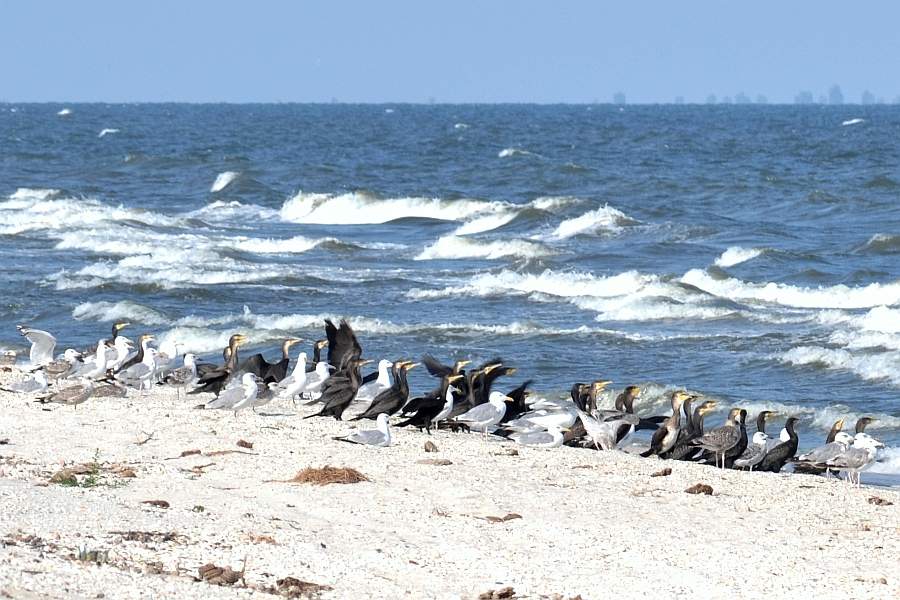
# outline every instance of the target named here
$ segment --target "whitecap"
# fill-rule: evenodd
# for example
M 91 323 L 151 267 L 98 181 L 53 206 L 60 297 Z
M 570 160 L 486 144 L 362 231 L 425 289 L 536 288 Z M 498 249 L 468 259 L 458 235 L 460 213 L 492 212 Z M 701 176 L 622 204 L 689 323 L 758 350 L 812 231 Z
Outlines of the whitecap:
M 874 307 L 880 305 L 892 305 L 900 302 L 900 283 L 875 283 L 858 287 L 839 285 L 824 287 L 810 288 L 772 282 L 760 283 L 751 283 L 732 278 L 716 279 L 704 270 L 692 269 L 682 276 L 681 281 L 714 295 L 736 301 L 755 301 L 799 308 L 831 308 L 854 309 Z
M 308 224 L 345 224 L 349 225 L 370 224 L 379 224 L 405 218 L 424 218 L 448 221 L 458 221 L 488 213 L 507 211 L 511 205 L 504 203 L 473 200 L 469 199 L 450 200 L 417 197 L 379 198 L 363 193 L 350 193 L 338 195 L 307 193 L 299 192 L 293 197 L 287 200 L 281 208 L 280 215 L 284 221 Z
M 732 246 L 723 252 L 715 261 L 715 265 L 723 268 L 727 268 L 748 261 L 761 255 L 764 250 L 757 248 L 745 248 L 738 246 Z
M 465 222 L 453 232 L 453 235 L 458 236 L 475 234 L 494 230 L 507 224 L 516 218 L 519 213 L 511 210 L 486 215 Z
M 900 385 L 900 354 L 894 352 L 877 354 L 855 354 L 843 348 L 827 348 L 819 346 L 798 346 L 784 353 L 778 357 L 781 362 L 797 366 L 820 365 L 832 370 L 845 371 L 851 372 L 865 380 L 886 380 L 895 385 Z
M 224 189 L 237 179 L 240 174 L 239 172 L 231 171 L 226 171 L 218 174 L 210 190 L 211 193 L 216 193 L 221 191 Z
M 454 129 L 460 130 L 469 128 L 469 125 L 465 123 L 459 122 L 454 124 Z
M 243 238 L 238 239 L 232 243 L 233 247 L 240 250 L 253 253 L 270 254 L 289 253 L 293 254 L 306 252 L 326 242 L 339 242 L 334 238 L 321 238 L 315 239 L 302 236 L 297 236 L 287 239 L 273 239 Z
M 521 156 L 528 156 L 541 157 L 541 155 L 520 148 L 512 147 L 501 149 L 501 151 L 497 154 L 499 158 L 503 158 Z
M 595 234 L 602 231 L 612 233 L 617 232 L 621 229 L 621 225 L 633 221 L 624 213 L 616 208 L 605 205 L 574 218 L 563 220 L 548 237 L 556 239 L 566 239 L 578 235 Z
M 120 321 L 137 322 L 149 325 L 161 325 L 169 322 L 165 315 L 149 307 L 130 301 L 111 302 L 103 301 L 81 303 L 72 310 L 72 317 L 77 320 L 110 321 Z
M 62 109 L 56 113 L 59 116 L 68 116 L 72 114 L 72 110 L 68 108 L 64 108 Z
M 860 118 L 851 118 L 853 119 L 846 120 L 841 123 L 842 126 L 849 126 L 864 123 L 866 119 Z
M 522 240 L 505 240 L 483 241 L 465 237 L 451 235 L 442 237 L 424 249 L 414 260 L 455 259 L 478 258 L 493 260 L 509 257 L 516 257 L 530 259 L 549 255 L 553 253 L 550 249 L 539 244 Z
M 118 133 L 120 132 L 120 130 L 116 128 L 104 128 L 99 132 L 98 137 L 98 138 L 102 138 L 106 136 L 107 135 Z

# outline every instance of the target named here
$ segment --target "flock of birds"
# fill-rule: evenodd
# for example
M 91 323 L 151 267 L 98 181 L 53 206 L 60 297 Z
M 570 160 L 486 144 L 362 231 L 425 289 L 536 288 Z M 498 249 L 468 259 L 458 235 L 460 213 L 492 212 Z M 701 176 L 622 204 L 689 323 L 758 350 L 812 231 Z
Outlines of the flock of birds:
M 31 376 L 3 390 L 36 396 L 38 401 L 77 405 L 95 397 L 124 397 L 130 388 L 144 393 L 154 385 L 165 385 L 190 394 L 212 393 L 213 398 L 201 407 L 238 412 L 246 407 L 254 410 L 278 398 L 318 406 L 307 418 L 324 417 L 347 420 L 375 419 L 376 429 L 362 430 L 334 439 L 373 446 L 391 445 L 390 417 L 399 417 L 394 427 L 415 427 L 421 430 L 444 429 L 504 437 L 526 446 L 550 448 L 565 445 L 608 451 L 622 448 L 637 430 L 653 431 L 649 448 L 640 456 L 703 462 L 722 468 L 778 472 L 790 462 L 795 471 L 829 475 L 832 471 L 846 473 L 847 481 L 860 485 L 860 473 L 871 466 L 883 444 L 864 431 L 872 418 L 859 418 L 853 435 L 843 431 L 843 418 L 834 424 L 823 445 L 798 456 L 797 417 L 788 417 L 778 437 L 766 433 L 766 420 L 775 413 L 763 410 L 756 418 L 756 432 L 748 437 L 746 409 L 731 408 L 724 425 L 707 430 L 704 419 L 718 404 L 679 389 L 671 393 L 671 415 L 640 417 L 633 407 L 641 392 L 639 386 L 627 386 L 616 398 L 612 410 L 597 407 L 611 382 L 606 380 L 573 384 L 569 399 L 529 399 L 531 379 L 505 394 L 492 390 L 498 378 L 517 372 L 498 358 L 465 371 L 471 361 L 461 360 L 446 366 L 428 354 L 420 362 L 380 360 L 376 371 L 363 377 L 361 368 L 372 361 L 362 359 L 362 348 L 350 325 L 343 320 L 337 325 L 325 319 L 325 339 L 314 341 L 311 360 L 301 351 L 291 368 L 290 349 L 303 340 L 293 337 L 283 342 L 281 360 L 269 363 L 260 353 L 241 360 L 238 350 L 249 340 L 242 334 L 231 335 L 221 365 L 201 362 L 191 353 L 184 354 L 181 362 L 152 346 L 154 336 L 141 334 L 136 345 L 120 333 L 129 323 L 114 323 L 111 337 L 99 340 L 95 348 L 83 351 L 68 349 L 57 357 L 55 337 L 46 331 L 20 326 L 19 331 L 31 344 L 28 364 L 23 367 Z M 422 364 L 439 382 L 431 392 L 411 398 L 407 373 Z M 0 356 L 0 364 L 16 364 L 17 356 L 12 352 Z

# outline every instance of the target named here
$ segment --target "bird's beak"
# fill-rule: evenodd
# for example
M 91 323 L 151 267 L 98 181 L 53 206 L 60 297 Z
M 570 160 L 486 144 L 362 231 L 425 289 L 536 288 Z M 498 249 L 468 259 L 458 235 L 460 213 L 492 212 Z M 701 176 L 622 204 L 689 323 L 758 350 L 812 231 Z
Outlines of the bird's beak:
M 483 373 L 486 374 L 490 373 L 492 371 L 501 366 L 500 364 L 492 364 L 490 365 L 489 365 L 483 369 Z
M 570 428 L 566 427 L 558 429 L 562 432 L 567 432 L 571 430 Z
M 509 375 L 515 374 L 517 372 L 517 368 L 509 368 L 508 372 L 506 373 Z
M 461 368 L 471 363 L 472 361 L 468 359 L 464 360 L 457 361 Z
M 359 365 L 362 366 L 374 362 L 370 359 L 365 359 L 360 362 Z
M 124 322 L 120 323 L 117 323 L 116 326 L 117 331 L 119 331 L 130 325 L 130 323 L 128 322 Z
M 410 363 L 406 363 L 406 367 L 407 371 L 412 369 L 420 365 L 422 363 L 408 362 Z

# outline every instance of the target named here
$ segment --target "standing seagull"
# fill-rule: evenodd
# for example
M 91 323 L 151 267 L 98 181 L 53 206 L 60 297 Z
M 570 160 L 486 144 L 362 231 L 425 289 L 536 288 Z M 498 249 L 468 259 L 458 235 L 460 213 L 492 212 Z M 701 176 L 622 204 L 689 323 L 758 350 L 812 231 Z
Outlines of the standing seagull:
M 29 353 L 29 357 L 32 369 L 39 367 L 52 361 L 54 357 L 54 352 L 57 341 L 53 335 L 43 330 L 29 328 L 20 324 L 16 329 L 32 344 Z
M 238 411 L 252 405 L 258 396 L 257 376 L 252 373 L 245 373 L 241 379 L 241 384 L 237 386 L 227 388 L 220 392 L 219 396 L 205 405 L 205 409 L 212 409 L 233 410 L 236 417 Z
M 867 435 L 857 435 L 852 446 L 839 455 L 825 462 L 826 467 L 846 472 L 848 482 L 860 488 L 860 474 L 874 463 L 877 450 L 884 447 L 883 443 Z
M 496 426 L 504 416 L 506 411 L 506 401 L 510 399 L 505 395 L 499 392 L 491 392 L 487 403 L 477 405 L 466 412 L 456 417 L 455 422 L 465 424 L 469 429 L 486 433 L 488 429 Z
M 377 416 L 376 423 L 376 429 L 372 430 L 360 430 L 346 436 L 342 436 L 334 437 L 333 439 L 357 444 L 370 445 L 381 447 L 387 447 L 391 445 L 391 435 L 389 425 L 389 418 L 387 414 L 383 413 Z

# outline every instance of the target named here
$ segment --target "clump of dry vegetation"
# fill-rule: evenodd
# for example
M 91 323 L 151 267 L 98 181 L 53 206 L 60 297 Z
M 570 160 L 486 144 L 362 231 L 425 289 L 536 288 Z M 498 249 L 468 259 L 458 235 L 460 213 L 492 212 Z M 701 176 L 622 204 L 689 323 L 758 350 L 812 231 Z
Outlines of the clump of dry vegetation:
M 294 483 L 307 483 L 315 485 L 342 484 L 350 484 L 370 481 L 369 478 L 357 470 L 349 467 L 335 467 L 327 465 L 320 468 L 308 467 L 300 471 L 291 479 L 287 482 Z

